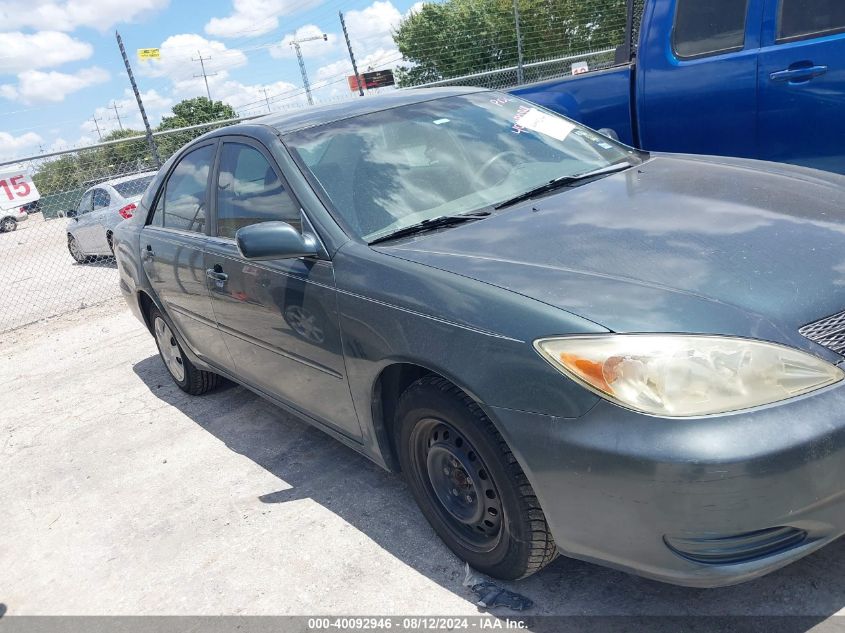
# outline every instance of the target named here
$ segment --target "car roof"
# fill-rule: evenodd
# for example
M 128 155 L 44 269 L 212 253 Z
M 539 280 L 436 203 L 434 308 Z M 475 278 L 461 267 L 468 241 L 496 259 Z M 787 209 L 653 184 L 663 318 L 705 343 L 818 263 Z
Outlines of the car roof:
M 157 171 L 148 171 L 144 172 L 138 172 L 115 178 L 110 178 L 96 179 L 83 183 L 83 185 L 86 189 L 85 193 L 93 189 L 107 185 L 113 185 L 146 177 L 151 177 L 156 175 Z
M 461 86 L 451 87 L 401 89 L 331 104 L 301 108 L 287 113 L 275 113 L 250 121 L 249 124 L 259 124 L 273 127 L 281 133 L 285 133 L 397 107 L 443 98 L 488 91 L 488 89 Z

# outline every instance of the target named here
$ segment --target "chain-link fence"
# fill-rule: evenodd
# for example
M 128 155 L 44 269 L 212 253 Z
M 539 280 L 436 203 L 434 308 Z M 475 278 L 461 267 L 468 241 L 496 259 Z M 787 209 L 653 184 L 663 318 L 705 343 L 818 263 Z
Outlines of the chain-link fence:
M 0 164 L 0 333 L 119 295 L 117 270 L 111 251 L 111 230 L 129 214 L 158 167 L 145 137 L 136 137 Z M 505 89 L 521 84 L 605 68 L 634 56 L 643 0 L 445 0 L 426 4 L 406 16 L 393 36 L 397 48 L 392 59 L 373 61 L 373 65 L 394 68 L 399 87 L 465 85 Z M 154 142 L 162 161 L 190 140 L 212 128 L 234 122 L 230 120 L 154 133 Z M 348 96 L 327 95 L 321 102 L 356 97 L 351 91 Z
M 158 168 L 145 137 L 127 139 L 27 158 L 0 165 L 0 296 L 0 333 L 69 311 L 99 303 L 119 295 L 116 265 L 111 252 L 111 231 L 122 220 L 132 214 L 135 204 Z M 208 130 L 232 122 L 223 121 L 156 133 L 155 142 L 162 161 L 184 144 Z

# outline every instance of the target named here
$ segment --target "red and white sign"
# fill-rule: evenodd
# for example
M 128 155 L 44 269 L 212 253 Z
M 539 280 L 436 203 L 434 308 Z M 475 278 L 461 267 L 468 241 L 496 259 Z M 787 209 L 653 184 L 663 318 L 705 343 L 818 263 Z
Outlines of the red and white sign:
M 40 195 L 29 173 L 22 171 L 6 171 L 0 173 L 0 207 L 7 208 L 20 206 L 40 199 Z
M 576 75 L 585 73 L 589 72 L 589 64 L 585 61 L 581 61 L 579 62 L 572 63 L 571 68 L 571 74 Z

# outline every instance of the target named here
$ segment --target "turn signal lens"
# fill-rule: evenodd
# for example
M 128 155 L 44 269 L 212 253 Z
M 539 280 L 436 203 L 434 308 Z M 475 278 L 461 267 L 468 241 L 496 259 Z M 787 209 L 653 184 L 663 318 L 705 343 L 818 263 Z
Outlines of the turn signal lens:
M 620 405 L 641 412 L 664 417 L 692 417 L 740 410 L 782 401 L 841 381 L 845 376 L 841 369 L 815 356 L 793 348 L 757 340 L 705 335 L 623 335 L 609 334 L 541 339 L 533 343 L 539 353 L 560 371 L 599 395 Z
M 119 215 L 125 219 L 128 219 L 132 218 L 137 207 L 136 203 L 130 203 L 122 208 L 118 211 Z

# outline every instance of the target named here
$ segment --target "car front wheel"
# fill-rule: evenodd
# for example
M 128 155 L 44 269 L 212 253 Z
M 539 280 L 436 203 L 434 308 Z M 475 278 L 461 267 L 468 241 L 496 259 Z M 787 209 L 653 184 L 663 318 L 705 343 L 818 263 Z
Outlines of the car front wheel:
M 84 264 L 90 262 L 90 257 L 82 251 L 77 240 L 74 236 L 69 234 L 68 237 L 68 250 L 72 257 L 77 263 Z
M 0 221 L 0 232 L 10 232 L 16 230 L 17 226 L 17 221 L 11 217 L 7 217 Z
M 222 379 L 219 375 L 199 369 L 187 358 L 169 326 L 157 308 L 153 307 L 150 312 L 150 321 L 154 337 L 162 360 L 172 378 L 180 389 L 192 395 L 202 395 L 220 385 Z
M 398 430 L 398 452 L 401 466 L 414 496 L 427 520 L 450 549 L 474 568 L 493 577 L 509 580 L 525 577 L 541 569 L 556 557 L 557 550 L 543 512 L 528 480 L 509 448 L 490 420 L 471 398 L 443 378 L 430 376 L 421 379 L 410 386 L 400 398 L 397 414 Z

